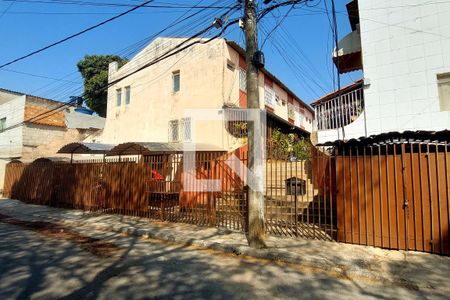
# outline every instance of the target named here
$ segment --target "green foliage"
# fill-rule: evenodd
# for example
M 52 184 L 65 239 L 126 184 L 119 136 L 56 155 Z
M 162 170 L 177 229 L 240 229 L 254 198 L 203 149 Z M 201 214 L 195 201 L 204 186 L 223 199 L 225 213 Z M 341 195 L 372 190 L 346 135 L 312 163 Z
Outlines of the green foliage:
M 298 160 L 308 160 L 310 157 L 310 143 L 303 138 L 299 138 L 297 135 L 292 133 L 288 134 L 282 133 L 277 127 L 272 133 L 271 143 L 273 148 L 272 149 L 272 155 L 277 158 L 294 158 Z
M 108 84 L 108 69 L 111 62 L 117 61 L 120 67 L 124 65 L 128 60 L 115 55 L 86 55 L 83 60 L 82 60 L 77 63 L 77 67 L 84 80 L 84 98 L 88 107 L 94 111 L 100 116 L 105 117 L 107 108 L 107 90 L 103 88 Z

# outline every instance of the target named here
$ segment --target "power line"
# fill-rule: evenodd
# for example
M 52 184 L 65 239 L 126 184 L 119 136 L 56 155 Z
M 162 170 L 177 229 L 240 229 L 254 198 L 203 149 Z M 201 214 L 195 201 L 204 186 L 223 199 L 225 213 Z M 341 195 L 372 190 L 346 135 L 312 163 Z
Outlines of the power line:
M 8 62 L 1 65 L 0 64 L 0 69 L 6 66 L 10 65 L 14 63 L 22 60 L 29 57 L 46 50 L 62 43 L 72 39 L 83 34 L 101 26 L 119 18 L 132 12 L 140 8 L 145 5 L 154 1 L 155 0 L 149 0 L 145 2 L 126 11 L 108 19 L 101 22 L 95 25 L 89 27 L 81 31 L 71 35 L 58 41 L 41 48 L 25 55 Z
M 12 7 L 15 3 L 16 0 L 12 0 L 12 1 L 8 7 L 1 13 L 0 18 L 1 19 Z
M 172 56 L 196 44 L 206 44 L 220 36 L 228 27 L 232 25 L 237 23 L 240 19 L 237 19 L 230 22 L 225 26 L 221 29 L 220 33 L 210 38 L 205 40 L 199 39 L 183 47 L 182 46 L 188 42 L 194 39 L 213 28 L 215 26 L 210 25 L 193 36 L 187 39 L 166 52 L 157 58 L 136 70 L 125 75 L 99 88 L 96 92 L 100 92 L 104 90 L 126 78 L 148 67 Z M 23 121 L 23 122 L 13 125 L 4 129 L 4 131 L 12 129 L 22 125 L 28 122 L 35 122 L 44 118 L 47 118 L 63 109 L 67 106 L 76 103 L 77 99 L 75 97 L 73 100 L 63 103 L 52 109 L 48 111 Z M 231 9 L 227 12 L 229 12 L 233 9 Z M 177 50 L 174 52 L 172 51 Z
M 15 1 L 23 3 L 42 4 L 70 5 L 81 6 L 86 6 L 109 7 L 135 7 L 134 4 L 121 3 L 103 2 L 95 2 L 85 1 L 59 0 L 60 1 L 53 0 L 37 0 L 33 1 L 29 0 L 3 0 L 6 1 Z M 215 5 L 207 6 L 197 6 L 178 4 L 173 4 L 168 5 L 160 4 L 145 4 L 141 7 L 151 8 L 182 9 L 221 9 L 230 8 L 230 6 L 213 6 Z
M 268 32 L 266 36 L 261 45 L 260 50 L 262 50 L 267 40 L 273 33 L 278 27 L 280 27 L 283 22 L 292 10 L 294 9 L 295 5 L 296 4 L 293 4 L 281 19 L 280 21 L 276 23 L 276 25 L 272 28 L 270 32 Z
M 152 39 L 166 31 L 198 15 L 207 10 L 205 9 L 199 10 L 189 16 L 185 17 L 192 9 L 189 9 L 170 24 L 166 27 L 158 32 L 118 51 L 114 54 L 124 57 L 127 57 L 142 47 L 146 44 Z M 68 89 L 70 83 L 66 83 L 64 79 L 73 74 L 77 73 L 77 70 L 59 79 L 52 79 L 52 80 L 65 82 L 63 84 L 50 89 L 47 93 L 63 88 L 63 89 L 53 96 L 48 98 L 57 98 L 56 94 L 57 95 L 63 95 Z M 182 32 L 176 33 L 174 32 L 170 34 L 184 35 L 193 28 L 190 24 L 182 27 Z M 214 12 L 209 12 L 207 16 L 201 16 L 196 20 L 194 20 L 191 24 L 196 24 L 201 21 L 214 15 Z M 32 91 L 30 94 L 36 93 L 35 92 L 53 84 L 54 83 L 49 83 L 42 87 Z M 193 6 L 195 7 L 205 0 L 200 0 Z M 215 1 L 212 5 L 222 2 L 223 1 Z M 225 3 L 232 3 L 229 1 Z
M 2 68 L 0 71 L 9 72 L 19 74 L 33 77 L 47 79 L 55 81 L 59 81 L 71 83 L 77 84 L 80 82 L 77 82 L 61 79 L 56 78 L 38 74 L 31 73 L 15 70 Z
M 445 35 L 434 32 L 422 30 L 421 29 L 404 26 L 397 24 L 391 24 L 376 20 L 363 17 L 358 16 L 360 15 L 349 14 L 348 12 L 344 11 L 337 11 L 334 13 L 345 15 L 351 17 L 359 17 L 360 20 L 364 20 L 380 24 L 389 27 L 395 27 L 406 30 L 414 32 L 418 32 L 427 34 L 435 36 L 446 39 L 450 39 L 450 36 Z M 327 13 L 324 9 L 313 7 L 311 8 L 315 9 L 315 10 L 323 13 Z M 378 29 L 371 29 L 373 30 L 368 30 L 371 31 L 376 30 Z

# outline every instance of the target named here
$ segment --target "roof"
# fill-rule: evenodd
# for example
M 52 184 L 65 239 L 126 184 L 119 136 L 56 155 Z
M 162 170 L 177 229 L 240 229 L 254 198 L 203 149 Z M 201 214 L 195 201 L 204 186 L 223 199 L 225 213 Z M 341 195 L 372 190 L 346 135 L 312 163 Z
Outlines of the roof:
M 307 109 L 312 113 L 314 114 L 314 110 L 307 104 L 302 100 L 273 74 L 271 72 L 264 68 L 260 70 L 266 75 L 274 82 L 287 92 L 297 101 L 304 105 L 306 109 Z M 227 44 L 241 55 L 245 57 L 245 51 L 240 45 L 233 41 L 227 40 L 225 40 Z
M 66 127 L 70 129 L 70 128 L 83 129 L 103 129 L 105 124 L 105 118 L 95 115 L 90 115 L 82 113 L 76 111 L 72 108 L 68 113 L 67 110 L 64 114 L 65 122 Z
M 112 149 L 115 145 L 110 144 L 90 143 L 78 142 L 74 142 L 76 143 L 70 143 L 62 147 L 57 153 L 72 154 L 105 154 Z
M 391 144 L 414 143 L 435 143 L 450 142 L 450 131 L 446 129 L 441 131 L 415 131 L 393 132 L 384 133 L 376 135 L 372 135 L 368 137 L 361 137 L 356 139 L 344 140 L 336 140 L 336 141 L 319 144 L 316 146 L 339 146 L 337 147 L 346 146 L 358 146 L 381 145 Z
M 155 142 L 129 142 L 120 144 L 111 149 L 107 154 L 107 156 L 132 155 L 147 155 L 164 154 L 168 154 L 183 153 L 185 145 L 195 146 L 195 152 L 226 152 L 225 150 L 215 146 L 206 144 L 165 143 Z
M 37 100 L 40 100 L 54 102 L 59 104 L 63 103 L 63 102 L 51 99 L 38 96 L 21 92 L 11 90 L 2 88 L 0 88 L 0 92 L 3 92 L 19 96 L 26 96 L 31 97 Z
M 363 85 L 364 79 L 360 79 L 340 89 L 327 94 L 311 103 L 313 107 L 321 103 L 334 98 L 338 97 L 339 93 L 341 94 L 341 95 L 352 91 L 362 87 Z
M 47 114 L 46 113 L 50 112 L 52 108 L 38 106 L 34 105 L 26 104 L 24 110 L 24 114 L 25 122 L 30 123 L 42 125 L 46 125 L 60 127 L 64 127 L 66 126 L 64 118 L 64 111 L 57 111 Z M 38 116 L 42 116 L 40 118 L 32 119 Z

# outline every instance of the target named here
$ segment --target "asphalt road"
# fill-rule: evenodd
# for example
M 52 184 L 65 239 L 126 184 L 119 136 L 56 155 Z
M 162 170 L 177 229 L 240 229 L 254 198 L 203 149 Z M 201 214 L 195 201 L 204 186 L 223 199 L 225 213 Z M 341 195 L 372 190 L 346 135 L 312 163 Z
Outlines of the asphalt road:
M 50 231 L 34 230 L 28 226 L 17 225 L 0 222 L 0 299 L 130 299 L 164 298 L 175 299 L 235 299 L 273 298 L 324 299 L 388 298 L 410 299 L 434 296 L 431 291 L 418 291 L 406 286 L 390 286 L 379 282 L 355 281 L 325 273 L 319 270 L 305 269 L 299 266 L 228 255 L 212 251 L 154 240 L 145 240 L 101 232 L 89 233 L 79 230 L 80 236 L 57 229 Z

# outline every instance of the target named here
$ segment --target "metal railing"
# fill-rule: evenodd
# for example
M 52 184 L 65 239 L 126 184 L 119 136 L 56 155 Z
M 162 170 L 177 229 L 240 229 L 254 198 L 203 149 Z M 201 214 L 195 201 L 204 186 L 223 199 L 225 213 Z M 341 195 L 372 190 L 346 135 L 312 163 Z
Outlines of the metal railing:
M 344 94 L 339 97 L 336 97 L 318 104 L 315 108 L 316 112 L 316 118 L 318 126 L 318 130 L 326 130 L 340 128 L 349 124 L 356 120 L 364 110 L 364 95 L 362 87 L 355 90 Z

